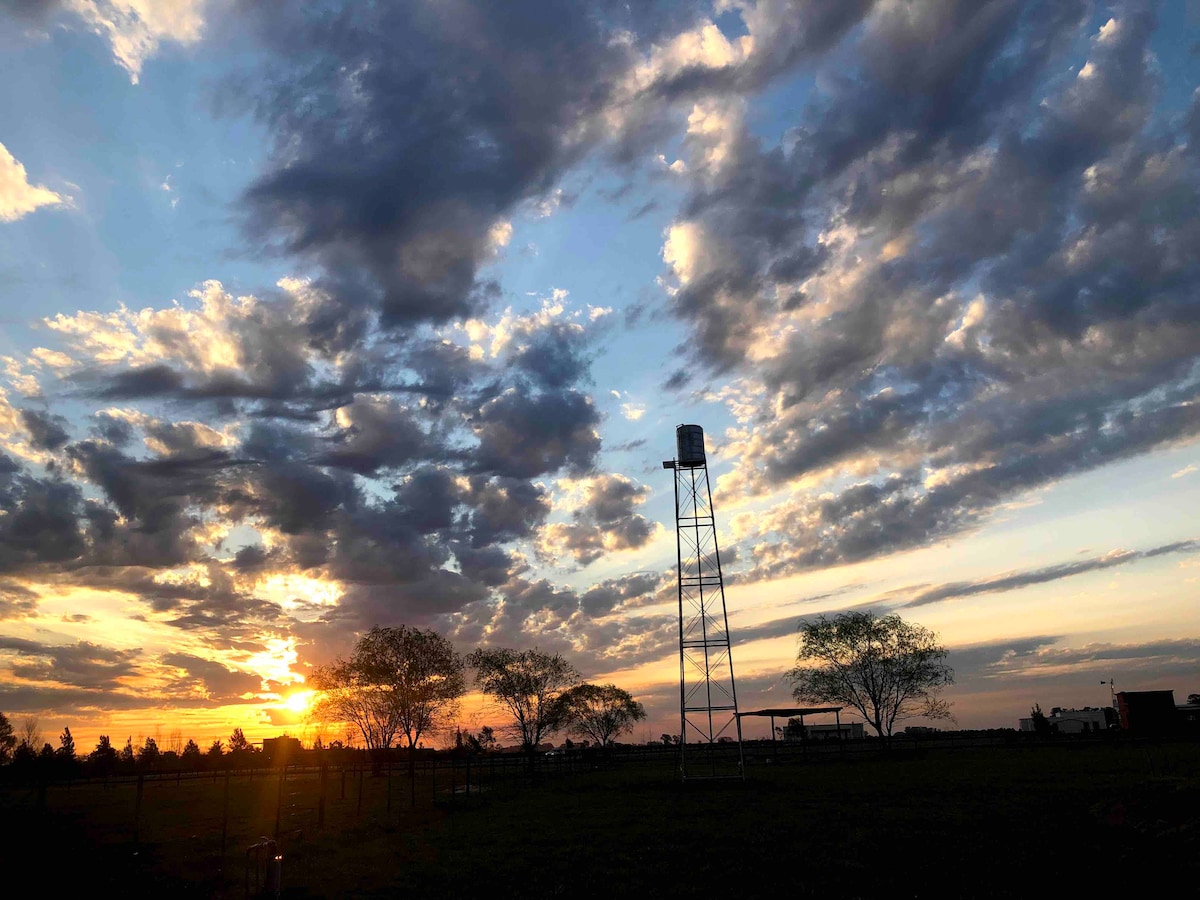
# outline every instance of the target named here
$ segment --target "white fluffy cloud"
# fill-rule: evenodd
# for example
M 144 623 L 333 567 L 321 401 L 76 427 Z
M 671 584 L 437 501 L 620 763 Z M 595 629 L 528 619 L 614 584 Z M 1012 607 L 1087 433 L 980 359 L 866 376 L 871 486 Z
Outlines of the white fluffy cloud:
M 42 185 L 34 185 L 29 183 L 25 167 L 12 155 L 4 145 L 0 143 L 0 221 L 11 222 L 18 220 L 41 207 L 62 205 L 70 203 L 68 199 Z
M 143 63 L 157 52 L 162 41 L 171 41 L 184 45 L 196 43 L 202 37 L 206 0 L 70 0 L 70 8 L 84 20 L 90 30 L 109 42 L 115 61 L 128 72 L 132 83 L 138 83 Z

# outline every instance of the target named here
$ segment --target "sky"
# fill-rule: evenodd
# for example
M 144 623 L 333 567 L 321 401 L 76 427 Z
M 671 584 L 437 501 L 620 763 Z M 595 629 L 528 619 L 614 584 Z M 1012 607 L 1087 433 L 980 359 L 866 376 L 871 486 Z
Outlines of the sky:
M 949 649 L 959 727 L 1012 727 L 1032 707 L 1104 705 L 1115 688 L 1200 691 L 1200 76 L 1200 6 L 1189 3 L 741 0 L 636 3 L 419 0 L 402 4 L 212 0 L 5 0 L 0 6 L 0 708 L 15 722 L 34 714 L 48 739 L 68 725 L 80 744 L 143 735 L 340 737 L 308 719 L 306 677 L 375 624 L 436 628 L 465 653 L 481 644 L 561 652 L 590 681 L 619 683 L 648 707 L 635 741 L 678 730 L 677 612 L 671 459 L 679 422 L 706 430 L 740 707 L 788 706 L 800 620 L 855 608 L 894 613 L 935 630 Z M 504 725 L 500 712 L 470 696 L 462 726 Z

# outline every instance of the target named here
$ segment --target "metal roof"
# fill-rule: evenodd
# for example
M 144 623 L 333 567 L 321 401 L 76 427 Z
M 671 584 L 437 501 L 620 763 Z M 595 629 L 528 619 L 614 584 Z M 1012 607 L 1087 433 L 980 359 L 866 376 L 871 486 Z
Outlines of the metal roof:
M 828 707 L 796 708 L 782 708 L 740 712 L 736 715 L 740 717 L 750 716 L 777 717 L 803 715 L 822 713 L 839 712 L 846 707 L 840 706 L 830 706 Z

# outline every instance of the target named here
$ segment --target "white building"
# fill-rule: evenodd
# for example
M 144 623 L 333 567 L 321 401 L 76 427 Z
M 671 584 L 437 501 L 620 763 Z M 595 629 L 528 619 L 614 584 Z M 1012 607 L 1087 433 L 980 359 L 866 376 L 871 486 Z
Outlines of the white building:
M 1080 709 L 1071 709 L 1054 707 L 1046 718 L 1053 731 L 1060 734 L 1080 734 L 1106 731 L 1116 720 L 1115 711 L 1111 708 L 1099 708 L 1087 707 Z M 1034 727 L 1032 717 L 1023 717 L 1018 721 L 1021 732 L 1034 732 Z

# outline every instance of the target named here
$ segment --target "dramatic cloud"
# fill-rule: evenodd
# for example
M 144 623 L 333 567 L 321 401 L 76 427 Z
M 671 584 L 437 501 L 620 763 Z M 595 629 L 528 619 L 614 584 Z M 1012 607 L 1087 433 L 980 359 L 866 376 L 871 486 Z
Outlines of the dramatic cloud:
M 378 307 L 386 324 L 399 326 L 471 315 L 482 311 L 495 287 L 477 278 L 477 269 L 508 241 L 508 212 L 523 201 L 554 197 L 558 179 L 598 142 L 599 115 L 619 74 L 631 65 L 631 47 L 619 38 L 633 23 L 620 4 L 562 5 L 516 2 L 451 6 L 427 4 L 354 5 L 332 14 L 322 5 L 258 13 L 260 37 L 272 55 L 266 85 L 255 86 L 255 111 L 276 137 L 273 164 L 248 191 L 251 232 L 273 234 L 285 250 L 319 262 L 327 274 L 321 283 L 340 312 L 329 311 L 329 322 Z M 406 50 L 397 53 L 395 41 L 402 34 Z
M 402 622 L 441 629 L 456 641 L 559 649 L 589 674 L 659 664 L 678 647 L 673 559 L 652 560 L 668 507 L 647 437 L 687 402 L 708 422 L 720 403 L 733 427 L 710 429 L 718 508 L 734 511 L 720 548 L 731 586 L 883 557 L 973 529 L 1020 493 L 1200 435 L 1200 95 L 1177 91 L 1156 62 L 1152 5 L 953 0 L 908 3 L 735 0 L 659 3 L 440 2 L 263 4 L 197 0 L 26 0 L 6 6 L 26 28 L 85 27 L 101 37 L 133 82 L 167 43 L 193 48 L 214 112 L 255 135 L 253 153 L 234 140 L 219 173 L 182 149 L 172 188 L 191 173 L 227 205 L 201 225 L 239 255 L 218 281 L 165 265 L 159 281 L 98 276 L 89 293 L 39 312 L 38 346 L 18 343 L 0 362 L 0 618 L 22 637 L 1 637 L 7 708 L 133 709 L 135 684 L 156 702 L 194 708 L 254 702 L 350 645 L 370 625 Z M 970 581 L 885 588 L 860 606 L 890 608 L 993 595 L 1198 548 L 1185 532 L 1144 550 L 1119 550 Z M 1092 646 L 1073 658 L 1058 637 L 954 649 L 978 679 L 1139 655 L 1170 667 L 1195 656 L 1187 646 Z M 0 145 L 0 221 L 71 201 L 30 176 Z M 796 619 L 766 612 L 734 636 L 740 645 L 794 634 Z M 133 621 L 152 650 L 143 656 L 100 644 L 114 620 Z M 836 612 L 847 588 L 822 584 L 811 603 Z M 748 681 L 752 697 L 780 688 L 764 664 Z M 139 296 L 146 284 L 197 285 L 184 295 Z M 160 201 L 166 160 L 153 159 L 148 190 Z M 87 596 L 87 623 L 62 605 Z M 618 242 L 599 231 L 610 220 L 623 228 Z M 65 229 L 77 216 L 31 223 Z
M 999 503 L 1022 490 L 1194 436 L 1200 428 L 1195 406 L 1198 327 L 1192 296 L 1200 279 L 1200 155 L 1186 124 L 1200 114 L 1195 96 L 1187 116 L 1153 111 L 1161 80 L 1148 47 L 1155 18 L 1134 5 L 1094 34 L 1077 64 L 1071 50 L 1085 23 L 1083 6 L 951 3 L 876 8 L 829 64 L 856 59 L 852 74 L 825 83 L 779 146 L 764 146 L 728 108 L 699 106 L 690 148 L 691 196 L 663 244 L 676 314 L 694 330 L 701 367 L 734 379 L 721 396 L 740 421 L 723 449 L 739 466 L 720 483 L 722 498 L 754 493 L 779 500 L 756 528 L 755 566 L 762 577 L 817 565 L 853 561 L 923 544 L 975 524 Z M 817 499 L 795 496 L 795 488 L 847 482 Z
M 28 640 L 0 636 L 0 654 L 14 654 L 15 659 L 10 666 L 11 675 L 25 681 L 49 681 L 67 685 L 100 690 L 111 690 L 122 686 L 122 680 L 137 674 L 138 650 L 120 650 L 104 647 L 85 641 L 69 645 L 50 645 Z
M 606 553 L 639 548 L 647 543 L 654 533 L 655 527 L 644 517 L 634 512 L 635 507 L 643 503 L 649 493 L 648 489 L 621 475 L 602 475 L 576 483 L 568 483 L 569 493 L 578 495 L 578 504 L 572 512 L 572 521 L 568 523 L 553 523 L 545 528 L 541 536 L 540 553 L 552 559 L 561 554 L 570 554 L 582 565 L 587 565 Z

